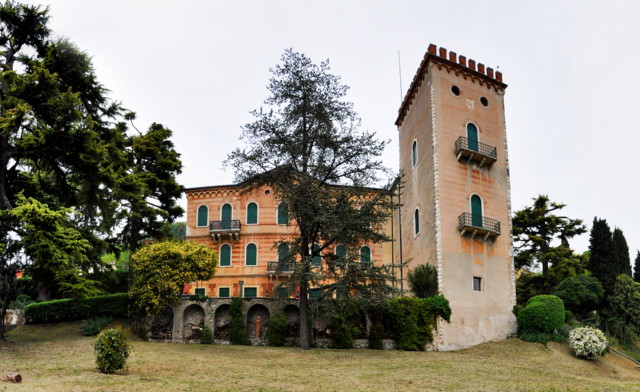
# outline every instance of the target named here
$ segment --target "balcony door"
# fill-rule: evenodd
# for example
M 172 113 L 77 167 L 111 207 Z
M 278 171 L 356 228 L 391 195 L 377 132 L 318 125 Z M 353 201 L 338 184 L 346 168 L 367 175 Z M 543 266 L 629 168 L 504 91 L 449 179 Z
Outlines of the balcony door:
M 288 271 L 290 270 L 289 265 L 288 263 L 284 263 L 286 255 L 288 254 L 289 250 L 289 246 L 286 244 L 281 244 L 278 248 L 278 262 L 283 271 Z
M 226 204 L 222 206 L 221 217 L 221 229 L 231 229 L 232 211 L 232 207 L 230 204 Z
M 474 151 L 478 151 L 478 132 L 476 126 L 473 124 L 469 123 L 468 125 L 467 123 L 467 131 L 468 147 L 469 149 Z
M 474 194 L 471 198 L 471 207 L 472 221 L 472 225 L 476 227 L 483 227 L 482 204 L 481 198 Z

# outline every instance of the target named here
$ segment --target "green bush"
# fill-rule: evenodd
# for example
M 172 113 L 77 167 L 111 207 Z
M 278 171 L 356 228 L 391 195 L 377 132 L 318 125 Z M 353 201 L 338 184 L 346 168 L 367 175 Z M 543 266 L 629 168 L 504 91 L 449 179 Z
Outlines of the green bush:
M 28 305 L 35 302 L 36 301 L 33 301 L 30 296 L 25 294 L 21 294 L 17 296 L 17 297 L 14 301 L 9 304 L 8 308 L 11 309 L 23 309 Z
M 250 341 L 246 333 L 245 326 L 242 309 L 243 299 L 239 297 L 234 297 L 231 302 L 230 311 L 232 319 L 231 326 L 231 333 L 230 340 L 233 345 L 250 345 Z
M 438 279 L 437 270 L 435 266 L 428 264 L 422 264 L 411 270 L 408 271 L 407 280 L 410 289 L 414 296 L 420 298 L 428 298 L 436 295 L 438 287 Z
M 112 322 L 114 318 L 107 316 L 103 316 L 101 317 L 93 317 L 85 321 L 82 327 L 82 331 L 83 335 L 88 336 L 93 336 L 98 334 L 101 330 Z
M 202 329 L 200 343 L 203 344 L 211 344 L 213 343 L 212 332 L 209 328 L 209 327 L 206 326 Z
M 518 336 L 526 334 L 539 333 L 550 334 L 561 328 L 565 320 L 564 306 L 562 300 L 556 296 L 548 295 L 540 295 L 529 299 L 525 308 L 520 311 L 518 315 Z
M 268 328 L 268 345 L 275 347 L 280 347 L 284 346 L 287 329 L 288 328 L 286 317 L 282 311 L 277 311 L 274 315 L 270 320 Z
M 573 320 L 574 318 L 573 313 L 571 311 L 567 310 L 565 310 L 565 316 L 564 320 L 565 324 L 566 324 Z
M 516 317 L 517 318 L 519 313 L 523 308 L 523 306 L 521 305 L 516 305 L 518 304 L 514 305 L 512 311 L 513 313 Z
M 126 362 L 129 356 L 130 350 L 130 346 L 125 332 L 119 328 L 113 328 L 101 332 L 96 339 L 94 345 L 94 352 L 98 368 L 101 372 L 109 374 L 113 373 L 118 370 L 126 369 Z
M 334 348 L 341 349 L 352 349 L 354 345 L 355 336 L 358 334 L 359 330 L 348 323 L 343 315 L 339 315 L 331 319 L 332 325 L 334 329 L 331 335 L 334 341 Z
M 396 345 L 398 350 L 424 351 L 426 343 L 433 341 L 432 331 L 436 324 L 436 318 L 438 315 L 450 323 L 451 309 L 448 301 L 442 294 L 425 299 L 411 297 L 402 297 L 389 301 L 389 310 L 388 315 L 391 327 L 395 336 Z
M 34 303 L 27 305 L 24 309 L 24 315 L 27 323 L 45 323 L 71 321 L 86 319 L 98 316 L 125 317 L 128 315 L 129 297 L 125 292 L 120 294 L 116 294 L 92 297 L 80 303 L 75 303 L 69 299 L 55 300 L 39 303 Z

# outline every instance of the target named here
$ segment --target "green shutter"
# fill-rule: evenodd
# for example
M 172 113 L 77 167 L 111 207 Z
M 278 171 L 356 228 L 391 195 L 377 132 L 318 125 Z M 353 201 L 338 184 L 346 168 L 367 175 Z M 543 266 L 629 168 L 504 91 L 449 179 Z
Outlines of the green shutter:
M 219 265 L 222 266 L 230 266 L 231 264 L 231 249 L 230 245 L 226 244 L 221 247 L 220 252 L 220 261 Z
M 203 288 L 196 288 L 195 291 L 195 295 L 200 295 L 198 296 L 204 297 L 205 295 L 205 289 Z
M 336 253 L 335 251 L 336 256 L 341 257 L 346 257 L 346 250 L 344 246 L 342 245 L 338 245 L 336 248 Z
M 312 266 L 321 266 L 322 262 L 322 258 L 320 254 L 314 256 L 312 262 Z M 316 244 L 317 245 L 313 245 L 312 252 L 315 253 L 320 251 L 320 246 Z
M 311 294 L 309 295 L 311 299 L 316 299 L 320 297 L 320 289 L 311 289 L 309 293 Z
M 248 266 L 253 266 L 257 265 L 257 248 L 255 244 L 249 244 L 246 249 L 246 263 L 244 263 Z
M 247 224 L 257 224 L 258 222 L 258 207 L 256 203 L 250 203 L 247 208 Z
M 371 251 L 369 247 L 365 246 L 364 245 L 361 249 L 361 254 L 360 261 L 363 262 L 370 262 L 371 260 Z
M 470 123 L 467 126 L 467 128 L 468 148 L 471 150 L 478 151 L 478 134 L 476 126 Z
M 226 288 L 220 288 L 219 291 L 219 297 L 225 298 L 230 297 L 230 290 L 227 286 Z
M 244 297 L 257 297 L 257 288 L 244 287 Z
M 232 207 L 230 204 L 226 204 L 222 207 L 221 220 L 224 221 L 228 221 L 232 220 Z
M 286 204 L 283 203 L 278 206 L 278 224 L 287 224 L 288 222 L 288 209 Z
M 471 207 L 472 221 L 472 225 L 478 227 L 483 227 L 482 220 L 483 222 L 482 211 L 482 204 L 481 200 L 477 195 L 473 195 L 471 199 Z
M 289 251 L 289 246 L 286 244 L 281 244 L 278 248 L 278 261 L 283 261 L 285 256 L 286 256 Z
M 208 208 L 205 206 L 201 206 L 198 208 L 197 217 L 197 226 L 199 227 L 203 227 L 208 225 Z

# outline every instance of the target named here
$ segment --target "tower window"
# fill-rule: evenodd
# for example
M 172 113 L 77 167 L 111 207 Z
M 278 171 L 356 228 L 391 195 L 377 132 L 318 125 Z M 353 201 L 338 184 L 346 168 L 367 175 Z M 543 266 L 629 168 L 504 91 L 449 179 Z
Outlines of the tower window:
M 197 217 L 197 226 L 199 227 L 203 227 L 207 226 L 208 222 L 208 209 L 207 207 L 203 205 L 198 208 Z
M 420 231 L 419 224 L 419 210 L 417 207 L 414 212 L 414 236 L 416 236 L 418 235 Z
M 451 87 L 451 91 L 455 96 L 459 96 L 460 94 L 460 90 L 457 86 L 453 86 Z
M 485 97 L 481 97 L 480 100 L 481 104 L 486 107 L 489 105 L 488 99 Z
M 482 278 L 478 277 L 473 277 L 473 290 L 476 291 L 482 291 Z
M 417 153 L 417 142 L 415 139 L 412 146 L 412 164 L 414 167 L 417 163 L 418 158 Z

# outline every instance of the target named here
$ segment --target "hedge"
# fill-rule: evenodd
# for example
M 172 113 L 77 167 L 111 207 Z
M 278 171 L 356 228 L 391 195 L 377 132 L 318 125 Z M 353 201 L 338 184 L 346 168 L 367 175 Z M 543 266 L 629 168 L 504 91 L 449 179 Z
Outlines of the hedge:
M 424 351 L 427 342 L 433 341 L 432 329 L 436 326 L 436 317 L 439 316 L 450 323 L 451 309 L 448 301 L 444 296 L 438 295 L 430 298 L 423 299 L 412 297 L 402 297 L 389 301 L 389 311 L 390 325 L 395 337 L 396 346 L 398 350 L 412 350 Z
M 520 311 L 518 315 L 518 335 L 536 333 L 552 333 L 564 325 L 565 313 L 564 304 L 562 300 L 556 296 L 550 295 L 540 295 L 535 297 L 530 298 L 525 308 Z
M 128 317 L 129 297 L 127 293 L 107 295 L 92 297 L 79 304 L 75 303 L 70 299 L 55 300 L 27 305 L 24 309 L 24 316 L 27 323 L 47 323 L 80 320 L 98 316 L 121 317 Z

